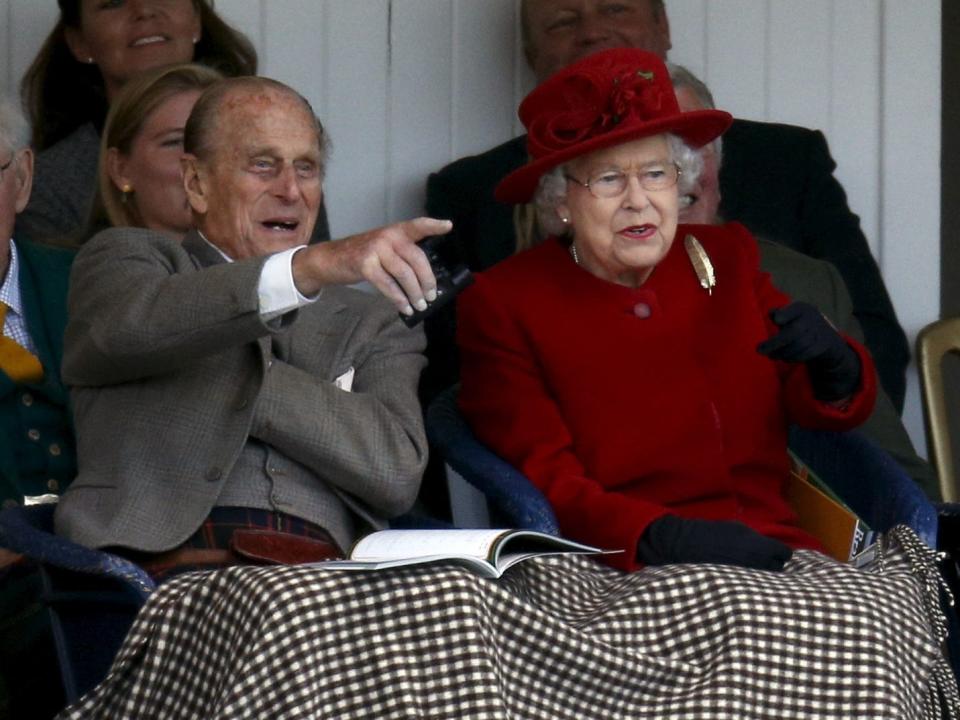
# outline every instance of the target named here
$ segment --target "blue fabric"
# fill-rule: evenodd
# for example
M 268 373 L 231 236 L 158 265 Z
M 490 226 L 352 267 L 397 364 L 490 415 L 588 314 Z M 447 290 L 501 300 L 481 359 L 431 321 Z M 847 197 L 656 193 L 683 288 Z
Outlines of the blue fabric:
M 933 548 L 937 547 L 938 512 L 917 485 L 883 449 L 856 431 L 842 433 L 810 430 L 792 427 L 789 436 L 789 448 L 862 519 L 873 529 L 883 532 L 898 524 L 905 524 L 912 528 L 923 541 Z
M 535 530 L 559 536 L 559 527 L 553 510 L 546 498 L 526 477 L 479 442 L 461 415 L 455 401 L 459 386 L 453 386 L 439 394 L 429 406 L 426 419 L 426 429 L 431 445 L 439 450 L 446 462 L 468 482 L 483 493 L 491 507 L 491 515 L 511 527 Z
M 79 573 L 109 577 L 124 582 L 136 596 L 145 600 L 156 587 L 147 573 L 134 563 L 113 554 L 85 547 L 53 534 L 53 503 L 26 507 L 13 507 L 0 512 L 0 546 L 30 558 L 41 564 Z

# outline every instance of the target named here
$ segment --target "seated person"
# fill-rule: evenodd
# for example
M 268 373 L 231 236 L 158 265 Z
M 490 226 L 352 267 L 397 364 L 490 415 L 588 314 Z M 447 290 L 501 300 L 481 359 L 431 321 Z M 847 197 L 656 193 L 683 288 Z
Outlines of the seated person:
M 134 228 L 110 228 L 87 242 L 78 254 L 72 275 L 63 371 L 74 401 L 81 470 L 56 511 L 56 531 L 85 546 L 114 548 L 140 559 L 158 579 L 186 567 L 234 564 L 252 558 L 282 561 L 340 554 L 362 533 L 407 510 L 414 501 L 427 453 L 415 384 L 424 362 L 422 333 L 404 326 L 397 311 L 409 314 L 435 296 L 436 282 L 424 253 L 414 243 L 424 237 L 450 231 L 450 222 L 421 218 L 306 248 L 321 199 L 326 138 L 308 103 L 290 88 L 265 78 L 234 78 L 210 86 L 195 104 L 184 132 L 184 184 L 195 226 L 182 241 L 167 232 Z M 393 302 L 345 286 L 366 279 Z M 262 532 L 239 532 L 252 525 Z
M 910 352 L 881 275 L 855 214 L 850 211 L 843 188 L 832 174 L 835 166 L 822 133 L 794 126 L 736 119 L 725 136 L 727 160 L 719 177 L 723 192 L 722 214 L 727 220 L 743 222 L 751 231 L 813 257 L 829 261 L 839 270 L 852 295 L 855 313 L 877 365 L 880 380 L 898 412 L 902 412 Z M 663 0 L 522 0 L 520 8 L 520 25 L 525 57 L 539 83 L 566 65 L 599 50 L 614 47 L 635 47 L 653 52 L 665 60 L 671 46 L 669 21 Z M 516 251 L 512 207 L 495 199 L 493 189 L 500 180 L 527 161 L 526 140 L 522 135 L 477 156 L 459 159 L 428 178 L 426 208 L 428 215 L 453 219 L 452 239 L 440 251 L 460 258 L 473 270 L 485 270 Z
M 817 307 L 841 331 L 862 343 L 863 333 L 854 315 L 849 294 L 837 270 L 829 263 L 809 257 L 782 245 L 758 237 L 760 268 L 770 274 L 774 285 L 793 299 L 807 302 Z M 683 223 L 717 225 L 723 222 L 719 212 L 721 197 L 719 177 L 722 160 L 722 138 L 718 137 L 698 150 L 697 155 L 681 157 L 690 165 L 682 167 L 678 183 L 679 205 L 679 221 Z M 917 455 L 899 416 L 882 388 L 878 388 L 878 397 L 873 411 L 860 430 L 891 455 L 931 499 L 939 499 L 940 490 L 933 468 Z M 523 250 L 541 242 L 549 235 L 560 235 L 565 229 L 551 206 L 538 213 L 532 204 L 519 208 L 516 231 L 518 249 Z M 715 105 L 709 89 L 686 68 L 667 63 L 680 109 L 684 111 L 714 109 Z
M 31 191 L 34 156 L 29 146 L 30 128 L 15 102 L 0 97 L 0 317 L 0 496 L 2 508 L 54 498 L 68 486 L 76 472 L 75 447 L 68 392 L 60 377 L 66 310 L 67 283 L 73 253 L 37 245 L 14 234 L 15 217 L 27 204 Z M 0 548 L 0 717 L 49 717 L 62 701 L 45 614 L 39 604 L 40 582 L 34 570 L 18 558 Z
M 76 243 L 87 239 L 86 225 L 97 184 L 97 166 L 103 126 L 110 105 L 127 82 L 142 72 L 177 63 L 198 62 L 231 77 L 257 74 L 257 54 L 250 40 L 218 15 L 211 0 L 166 0 L 162 2 L 101 2 L 97 0 L 58 0 L 60 16 L 21 82 L 21 93 L 32 120 L 37 158 L 35 195 L 18 220 L 18 231 L 36 240 Z M 314 234 L 317 240 L 330 238 L 323 204 Z M 160 36 L 164 41 L 146 41 Z
M 169 233 L 182 239 L 192 226 L 192 218 L 182 180 L 183 133 L 189 114 L 203 90 L 223 78 L 220 73 L 203 65 L 186 64 L 166 67 L 144 73 L 126 84 L 112 104 L 104 126 L 98 170 L 98 186 L 91 215 L 89 236 L 108 227 L 141 227 Z
M 191 708 L 197 717 L 662 718 L 922 718 L 960 717 L 960 698 L 941 652 L 943 615 L 937 601 L 936 555 L 905 528 L 894 528 L 881 544 L 882 561 L 861 570 L 813 552 L 818 542 L 798 529 L 779 493 L 787 468 L 785 424 L 789 415 L 816 426 L 851 427 L 868 414 L 876 391 L 872 363 L 860 344 L 838 335 L 812 307 L 790 303 L 759 270 L 756 245 L 740 226 L 677 226 L 676 158 L 723 131 L 730 116 L 715 110 L 680 114 L 663 63 L 643 51 L 617 50 L 593 56 L 542 84 L 522 105 L 534 160 L 502 185 L 504 199 L 528 201 L 541 175 L 572 230 L 573 243 L 554 238 L 481 274 L 462 297 L 463 404 L 479 435 L 527 471 L 553 502 L 566 533 L 623 553 L 600 556 L 615 568 L 579 555 L 526 559 L 495 581 L 448 563 L 347 573 L 330 567 L 241 567 L 185 574 L 162 586 L 138 617 L 108 678 L 62 715 L 65 720 L 152 715 L 161 696 L 166 708 Z M 202 269 L 188 266 L 192 232 L 181 245 L 138 240 L 160 259 L 123 270 L 145 294 L 87 287 L 85 254 L 118 244 L 117 265 L 135 256 L 134 244 L 115 234 L 96 239 L 78 255 L 76 301 L 82 318 L 94 318 L 81 294 L 120 294 L 114 316 L 160 305 L 153 319 L 165 332 L 121 326 L 116 340 L 97 327 L 85 352 L 103 346 L 119 384 L 95 389 L 96 350 L 82 368 L 68 356 L 65 368 L 77 385 L 78 406 L 106 414 L 110 392 L 139 385 L 158 412 L 171 412 L 171 421 L 152 423 L 150 413 L 122 415 L 152 432 L 136 434 L 157 463 L 127 463 L 128 451 L 94 458 L 97 466 L 145 473 L 179 491 L 158 503 L 152 486 L 108 478 L 84 488 L 100 522 L 109 523 L 113 496 L 136 491 L 134 503 L 196 518 L 207 485 L 219 485 L 223 459 L 256 451 L 257 467 L 274 468 L 273 450 L 288 452 L 285 473 L 312 459 L 313 442 L 292 439 L 314 423 L 349 425 L 339 443 L 372 443 L 389 431 L 383 424 L 354 422 L 317 391 L 316 379 L 283 366 L 338 341 L 294 336 L 287 355 L 250 342 L 199 357 L 208 334 L 223 345 L 236 336 L 252 337 L 264 324 L 252 289 L 216 295 L 229 271 L 256 276 L 249 260 Z M 166 291 L 193 310 L 206 302 L 219 317 L 246 308 L 227 334 L 209 319 L 188 335 Z M 304 411 L 280 418 L 271 390 L 276 366 L 310 401 Z M 185 183 L 196 210 L 208 171 L 190 159 Z M 257 104 L 247 99 L 232 111 L 275 127 Z M 202 405 L 218 410 L 216 432 L 198 423 Z M 204 115 L 205 94 L 187 125 L 188 153 L 194 119 Z M 412 382 L 377 360 L 382 376 Z M 409 442 L 394 434 L 385 459 Z M 174 386 L 165 397 L 153 397 L 152 384 Z M 200 218 L 208 240 L 221 224 Z M 72 317 L 69 344 L 84 342 Z M 191 433 L 192 444 L 156 438 Z M 303 307 L 291 330 L 311 321 Z M 252 221 L 278 220 L 266 207 Z M 260 185 L 244 175 L 233 189 Z M 293 171 L 279 187 L 295 188 Z

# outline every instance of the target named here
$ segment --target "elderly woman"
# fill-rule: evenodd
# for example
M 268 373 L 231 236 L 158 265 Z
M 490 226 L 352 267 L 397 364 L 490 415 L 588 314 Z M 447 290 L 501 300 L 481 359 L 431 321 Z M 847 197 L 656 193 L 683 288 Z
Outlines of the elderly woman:
M 818 548 L 817 541 L 799 529 L 780 488 L 788 472 L 787 423 L 838 430 L 855 427 L 870 413 L 876 391 L 872 361 L 860 345 L 839 335 L 812 306 L 788 301 L 758 269 L 758 252 L 741 227 L 678 226 L 678 158 L 721 134 L 731 116 L 716 110 L 681 113 L 663 65 L 637 50 L 599 54 L 551 78 L 526 99 L 519 112 L 528 129 L 532 162 L 505 179 L 496 192 L 500 200 L 526 202 L 536 193 L 569 231 L 486 272 L 460 300 L 461 406 L 480 437 L 537 483 L 554 505 L 562 530 L 577 540 L 630 550 L 612 561 L 623 570 L 671 562 L 721 562 L 768 569 L 779 569 L 795 548 Z

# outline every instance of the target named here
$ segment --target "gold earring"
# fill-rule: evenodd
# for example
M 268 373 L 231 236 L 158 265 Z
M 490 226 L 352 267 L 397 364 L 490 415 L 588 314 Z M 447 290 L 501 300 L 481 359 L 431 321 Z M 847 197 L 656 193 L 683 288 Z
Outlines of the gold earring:
M 124 183 L 121 189 L 122 193 L 121 201 L 124 203 L 127 203 L 129 198 L 132 194 L 133 190 L 132 186 L 128 183 Z

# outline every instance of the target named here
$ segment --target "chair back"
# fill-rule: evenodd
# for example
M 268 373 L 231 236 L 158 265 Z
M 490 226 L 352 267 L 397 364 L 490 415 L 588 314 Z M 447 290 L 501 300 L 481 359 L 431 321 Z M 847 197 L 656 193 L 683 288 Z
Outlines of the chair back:
M 48 612 L 64 691 L 68 704 L 74 702 L 104 678 L 137 612 L 155 588 L 154 582 L 142 568 L 119 556 L 81 546 L 53 533 L 54 504 L 45 504 L 26 507 L 13 507 L 0 512 L 0 545 L 35 562 L 40 570 L 43 600 Z
M 791 427 L 789 437 L 789 448 L 812 471 L 862 520 L 873 530 L 884 532 L 899 524 L 909 525 L 929 547 L 937 547 L 938 519 L 937 510 L 916 483 L 887 452 L 864 435 L 856 431 L 842 432 L 811 430 Z
M 943 371 L 943 360 L 948 353 L 960 353 L 960 318 L 949 318 L 929 324 L 919 334 L 917 340 L 917 359 L 921 385 L 928 449 L 931 458 L 938 475 L 943 501 L 949 503 L 960 501 L 960 490 L 950 440 L 950 432 Z
M 455 385 L 443 391 L 431 402 L 426 415 L 426 429 L 432 447 L 441 453 L 448 468 L 454 524 L 463 527 L 491 526 L 529 529 L 559 535 L 559 527 L 553 509 L 543 494 L 521 473 L 486 447 L 477 439 L 461 414 L 456 401 L 459 386 Z

